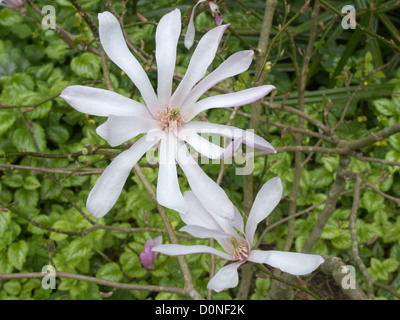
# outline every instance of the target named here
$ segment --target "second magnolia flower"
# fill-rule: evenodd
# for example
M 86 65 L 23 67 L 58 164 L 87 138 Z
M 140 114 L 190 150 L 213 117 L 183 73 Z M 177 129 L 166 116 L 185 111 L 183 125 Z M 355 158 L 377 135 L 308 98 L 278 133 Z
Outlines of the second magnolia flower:
M 61 95 L 76 110 L 92 115 L 108 117 L 107 121 L 97 128 L 96 132 L 112 146 L 116 146 L 131 139 L 140 134 L 146 133 L 127 150 L 116 157 L 102 174 L 91 191 L 87 200 L 87 210 L 97 218 L 104 216 L 115 204 L 132 168 L 147 151 L 154 146 L 158 146 L 160 160 L 157 187 L 157 201 L 164 206 L 180 212 L 187 212 L 189 208 L 180 190 L 177 175 L 176 161 L 180 166 L 187 178 L 191 188 L 205 208 L 225 218 L 234 219 L 234 206 L 220 187 L 202 171 L 198 164 L 191 158 L 185 143 L 189 143 L 192 147 L 209 158 L 217 159 L 232 155 L 240 142 L 249 143 L 253 147 L 274 153 L 274 149 L 264 138 L 233 127 L 191 120 L 199 113 L 208 109 L 234 107 L 251 103 L 263 97 L 276 87 L 269 85 L 260 86 L 232 93 L 217 95 L 197 101 L 207 90 L 225 79 L 246 71 L 252 62 L 253 51 L 242 51 L 232 55 L 217 68 L 206 76 L 207 70 L 214 58 L 224 32 L 229 25 L 218 26 L 206 33 L 199 42 L 191 59 L 185 75 L 172 94 L 172 85 L 176 59 L 176 50 L 181 31 L 181 12 L 177 9 L 163 16 L 158 24 L 156 32 L 156 56 L 158 79 L 158 86 L 156 94 L 147 75 L 140 64 L 128 49 L 118 20 L 109 12 L 99 13 L 99 34 L 101 43 L 109 58 L 127 74 L 140 92 L 145 104 L 130 99 L 111 91 L 95 88 L 75 85 L 66 88 Z M 200 136 L 199 132 L 219 133 L 236 141 L 225 150 Z

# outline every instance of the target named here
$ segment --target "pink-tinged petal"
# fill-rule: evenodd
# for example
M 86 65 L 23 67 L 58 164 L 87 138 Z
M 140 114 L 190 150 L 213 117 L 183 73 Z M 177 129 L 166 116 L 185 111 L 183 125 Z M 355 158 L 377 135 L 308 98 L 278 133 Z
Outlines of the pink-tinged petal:
M 197 245 L 189 246 L 181 245 L 170 244 L 166 245 L 161 245 L 155 246 L 152 250 L 156 252 L 162 253 L 171 256 L 179 256 L 192 254 L 203 253 L 207 253 L 216 255 L 226 260 L 232 260 L 234 259 L 232 255 L 223 252 L 211 247 L 202 245 Z
M 138 102 L 111 91 L 102 89 L 77 85 L 76 85 L 66 87 L 60 95 L 65 100 L 76 110 L 88 114 L 98 116 L 107 116 L 111 115 L 124 116 L 135 116 L 152 117 L 146 106 Z
M 128 49 L 118 20 L 108 11 L 98 14 L 99 24 L 99 34 L 101 43 L 109 58 L 127 74 L 139 90 L 146 104 L 153 116 L 157 117 L 157 110 L 160 108 L 159 103 L 153 88 L 145 72 L 140 64 Z
M 193 8 L 192 11 L 187 29 L 184 40 L 184 44 L 187 49 L 190 49 L 192 46 L 194 42 L 195 33 L 194 18 L 195 10 L 199 4 L 207 0 L 199 0 Z
M 234 220 L 234 206 L 221 187 L 214 182 L 211 178 L 206 175 L 189 153 L 186 146 L 182 141 L 178 145 L 178 154 L 177 161 L 184 172 L 191 188 L 198 199 L 203 204 L 204 208 L 213 214 L 218 215 L 223 218 Z
M 172 96 L 169 105 L 172 108 L 180 108 L 183 102 L 192 88 L 205 74 L 209 66 L 213 60 L 222 36 L 228 25 L 224 25 L 215 28 L 207 32 L 202 38 L 198 44 L 192 57 L 185 75 Z
M 185 121 L 189 121 L 195 117 L 198 114 L 203 111 L 214 108 L 225 108 L 229 107 L 242 106 L 256 101 L 262 98 L 268 94 L 272 90 L 277 89 L 271 85 L 265 85 L 263 86 L 255 87 L 232 93 L 222 94 L 203 99 L 193 105 L 189 108 L 185 108 L 182 112 Z
M 148 134 L 147 135 L 138 140 L 131 148 L 123 152 L 115 158 L 102 174 L 89 194 L 86 205 L 88 211 L 96 218 L 100 218 L 106 214 L 115 204 L 121 192 L 127 178 L 133 167 L 140 158 L 144 155 L 146 151 L 159 141 Z
M 264 263 L 276 268 L 278 268 L 282 271 L 295 275 L 303 275 L 308 274 L 312 272 L 320 266 L 324 261 L 324 260 L 321 256 L 313 254 L 306 254 L 289 252 L 277 251 L 268 251 L 252 250 L 248 259 L 248 260 L 257 263 Z
M 159 151 L 159 171 L 157 185 L 157 200 L 161 205 L 185 214 L 189 209 L 189 208 L 180 190 L 177 173 L 176 162 L 177 139 L 173 132 L 169 130 L 161 140 Z
M 172 83 L 176 60 L 176 55 L 177 45 L 181 30 L 181 14 L 179 9 L 175 9 L 175 10 L 167 14 L 159 21 L 156 32 L 156 57 L 158 73 L 158 98 L 161 106 L 167 105 L 171 97 Z
M 220 238 L 229 238 L 232 236 L 229 234 L 225 233 L 221 231 L 213 230 L 208 228 L 192 225 L 188 225 L 183 227 L 179 230 L 182 232 L 186 232 L 190 234 L 195 237 L 204 239 L 205 238 L 215 238 L 213 239 Z
M 234 150 L 239 147 L 238 143 L 242 142 L 254 148 L 266 151 L 272 153 L 276 153 L 276 151 L 270 143 L 263 138 L 255 134 L 250 130 L 244 130 L 231 126 L 199 121 L 191 121 L 184 124 L 186 129 L 193 129 L 196 133 L 211 134 L 216 134 L 233 139 L 241 139 L 234 143 L 233 146 Z
M 249 214 L 248 219 L 246 224 L 245 233 L 251 246 L 253 242 L 254 234 L 256 230 L 258 224 L 268 216 L 278 204 L 280 202 L 283 192 L 281 179 L 279 177 L 275 177 L 266 182 L 258 193 Z
M 244 263 L 242 262 L 235 262 L 225 266 L 221 268 L 209 282 L 207 288 L 216 291 L 214 292 L 219 292 L 227 289 L 236 287 L 238 285 L 239 279 L 238 273 L 237 269 Z
M 158 252 L 153 252 L 152 249 L 154 246 L 159 245 L 162 243 L 162 236 L 159 236 L 153 240 L 150 236 L 144 246 L 143 250 L 140 254 L 139 256 L 142 267 L 143 267 L 151 271 L 154 267 L 155 260 L 158 254 Z
M 221 158 L 225 151 L 224 149 L 202 137 L 195 132 L 194 130 L 190 129 L 185 129 L 185 126 L 183 125 L 178 132 L 178 138 L 189 143 L 196 151 L 210 159 L 221 159 Z
M 95 131 L 113 147 L 117 146 L 133 138 L 142 133 L 147 132 L 151 130 L 161 130 L 159 122 L 152 117 L 147 118 L 147 117 L 116 116 L 110 115 L 106 123 L 106 128 L 98 130 Z M 104 135 L 105 137 L 102 136 L 104 129 L 108 129 L 108 133 Z
M 247 70 L 251 64 L 254 53 L 252 50 L 238 52 L 232 55 L 213 71 L 198 83 L 190 92 L 184 101 L 182 105 L 182 110 L 190 110 L 193 106 L 196 101 L 209 89 L 223 80 L 241 73 Z
M 221 25 L 223 21 L 223 17 L 222 13 L 218 10 L 218 11 L 215 17 L 215 23 L 217 26 Z

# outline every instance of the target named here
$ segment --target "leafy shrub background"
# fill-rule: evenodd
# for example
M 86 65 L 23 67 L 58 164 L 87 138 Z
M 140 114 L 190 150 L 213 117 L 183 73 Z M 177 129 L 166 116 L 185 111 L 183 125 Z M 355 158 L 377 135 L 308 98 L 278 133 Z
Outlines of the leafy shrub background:
M 45 265 L 54 264 L 57 270 L 123 283 L 150 284 L 160 286 L 184 287 L 184 280 L 177 259 L 159 255 L 155 269 L 151 271 L 141 268 L 138 257 L 148 237 L 163 234 L 165 242 L 169 241 L 157 208 L 136 174 L 130 176 L 116 205 L 105 217 L 95 222 L 112 228 L 101 228 L 87 232 L 93 226 L 77 208 L 90 217 L 85 208 L 86 199 L 101 171 L 117 153 L 127 147 L 111 148 L 94 131 L 104 118 L 85 115 L 74 110 L 58 95 L 67 85 L 80 84 L 105 88 L 100 57 L 89 49 L 96 46 L 93 33 L 69 0 L 56 0 L 51 3 L 56 9 L 56 23 L 76 38 L 68 45 L 55 30 L 44 30 L 40 24 L 41 18 L 29 5 L 19 10 L 0 8 L 0 201 L 3 208 L 0 212 L 0 274 L 40 272 Z M 308 73 L 304 112 L 330 128 L 338 124 L 335 134 L 342 140 L 356 140 L 398 123 L 400 118 L 400 85 L 399 52 L 375 37 L 367 37 L 362 31 L 357 40 L 356 31 L 341 29 L 340 21 L 324 7 L 319 13 L 317 35 Z M 348 169 L 374 186 L 377 190 L 362 184 L 356 229 L 359 243 L 359 255 L 372 278 L 400 293 L 400 222 L 398 205 L 400 197 L 400 132 L 386 137 L 352 153 Z M 298 118 L 295 114 L 281 111 L 273 112 L 264 107 L 260 118 L 270 122 L 261 121 L 258 133 L 266 137 L 279 152 L 275 155 L 255 157 L 254 184 L 255 189 L 274 176 L 280 176 L 284 185 L 284 197 L 268 221 L 268 226 L 287 216 L 294 181 L 295 153 L 288 147 L 297 145 L 295 135 L 290 129 L 297 126 Z M 57 279 L 57 290 L 46 290 L 41 287 L 41 278 L 0 281 L 0 299 L 184 299 L 188 297 L 172 293 L 137 290 L 117 290 L 108 298 L 100 292 L 110 292 L 110 288 L 93 283 L 64 278 Z M 257 47 L 265 4 L 263 0 L 251 1 L 218 1 L 225 21 L 231 24 L 220 46 L 213 68 L 234 52 Z M 155 63 L 149 58 L 154 54 L 155 23 L 173 7 L 179 7 L 186 19 L 191 11 L 185 10 L 195 2 L 159 0 L 149 5 L 147 1 L 129 1 L 124 19 L 126 32 L 130 40 L 148 59 L 144 65 L 152 82 L 156 83 Z M 298 98 L 295 69 L 288 35 L 277 28 L 285 14 L 285 4 L 279 1 L 271 31 L 271 38 L 279 35 L 271 49 L 265 66 L 266 82 L 277 86 L 277 92 L 265 101 L 297 108 Z M 298 212 L 326 200 L 338 173 L 339 157 L 338 153 L 316 151 L 302 168 L 296 203 Z M 349 223 L 354 194 L 350 192 L 341 196 L 312 251 L 318 254 L 341 258 L 346 264 L 354 264 Z M 399 45 L 398 25 L 400 12 L 396 1 L 356 1 L 360 20 L 370 16 L 365 26 L 375 34 L 394 41 L 395 46 Z M 321 204 L 295 220 L 293 250 L 300 252 L 325 205 Z M 204 254 L 186 257 L 197 291 L 206 297 L 210 270 L 210 257 Z M 244 177 L 235 175 L 235 165 L 227 165 L 221 185 L 238 208 L 243 209 Z M 294 37 L 296 50 L 305 51 L 310 30 L 310 9 L 296 18 L 288 28 Z M 140 100 L 129 78 L 113 63 L 109 63 L 112 84 L 118 93 Z M 283 222 L 263 237 L 261 246 L 282 250 L 287 239 L 288 224 Z M 253 86 L 255 75 L 254 62 L 247 72 L 220 84 L 220 88 L 239 89 Z M 248 299 L 264 299 L 271 289 L 271 280 L 253 276 Z M 198 36 L 214 26 L 214 21 L 206 6 L 194 21 Z M 231 124 L 244 129 L 249 127 L 252 105 L 239 108 Z M 182 36 L 178 46 L 177 72 L 184 74 L 193 51 L 184 49 Z M 104 0 L 81 0 L 80 4 L 97 21 L 97 13 L 108 9 Z M 233 111 L 216 109 L 204 113 L 210 122 L 227 124 Z M 148 180 L 154 184 L 157 177 L 157 168 L 147 167 L 143 157 L 142 169 Z M 177 213 L 167 209 L 168 216 L 175 231 L 184 226 Z M 237 288 L 213 295 L 213 299 L 234 299 L 241 289 Z M 216 181 L 221 166 L 209 163 L 201 167 Z M 380 299 L 396 299 L 395 295 L 384 289 L 375 287 L 374 296 Z M 300 141 L 302 146 L 315 146 L 318 140 L 315 136 L 303 134 Z M 304 6 L 304 1 L 292 1 L 289 19 Z M 180 243 L 208 244 L 208 240 L 196 240 L 179 237 Z M 365 291 L 367 282 L 357 268 L 357 281 Z M 118 14 L 123 10 L 123 1 L 110 1 Z M 354 179 L 349 177 L 343 191 L 354 189 Z M 189 188 L 183 174 L 179 171 L 182 191 Z M 305 120 L 304 129 L 319 133 L 314 125 Z M 318 146 L 335 149 L 335 145 L 322 139 Z M 49 4 L 44 0 L 31 2 L 39 8 Z M 344 107 L 350 101 L 344 120 L 340 120 Z M 324 291 L 314 286 L 313 290 L 324 297 Z M 340 2 L 328 2 L 340 11 Z M 146 22 L 140 21 L 136 12 L 147 18 Z M 297 52 L 296 60 L 299 64 L 303 56 Z M 134 227 L 141 232 L 125 232 Z M 224 261 L 217 261 L 217 268 L 223 265 Z M 371 12 L 371 3 L 378 9 Z M 310 154 L 305 151 L 303 161 Z M 271 123 L 282 123 L 282 128 Z

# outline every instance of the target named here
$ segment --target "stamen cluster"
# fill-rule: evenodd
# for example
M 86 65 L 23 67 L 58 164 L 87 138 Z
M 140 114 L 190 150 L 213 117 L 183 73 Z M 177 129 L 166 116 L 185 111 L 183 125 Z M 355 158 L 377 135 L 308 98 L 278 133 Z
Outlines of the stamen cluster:
M 160 111 L 159 109 L 158 113 L 158 117 L 160 121 L 160 125 L 165 129 L 169 131 L 177 128 L 181 126 L 184 122 L 182 114 L 181 114 L 179 109 L 175 108 L 176 109 L 170 109 L 167 105 L 164 110 Z

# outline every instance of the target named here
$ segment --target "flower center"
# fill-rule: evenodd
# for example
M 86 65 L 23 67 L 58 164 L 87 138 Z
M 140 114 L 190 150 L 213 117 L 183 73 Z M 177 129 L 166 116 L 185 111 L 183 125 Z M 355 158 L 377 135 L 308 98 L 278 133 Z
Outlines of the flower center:
M 247 244 L 245 243 L 241 243 L 233 236 L 231 236 L 230 240 L 233 246 L 233 254 L 234 258 L 243 262 L 249 257 L 249 249 Z
M 164 110 L 160 111 L 159 109 L 158 113 L 158 117 L 160 121 L 160 125 L 165 129 L 169 131 L 177 128 L 183 124 L 184 122 L 183 117 L 180 112 L 181 111 L 177 108 L 171 109 L 167 106 L 165 106 Z

